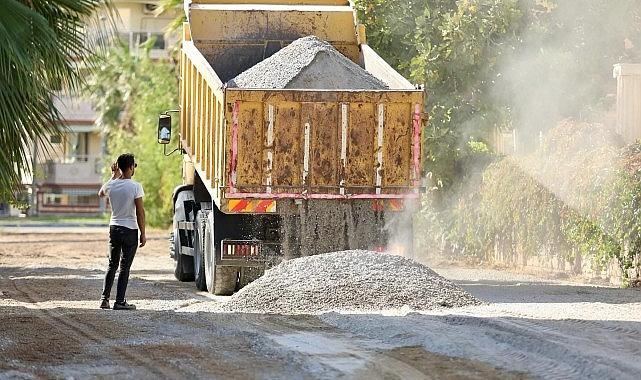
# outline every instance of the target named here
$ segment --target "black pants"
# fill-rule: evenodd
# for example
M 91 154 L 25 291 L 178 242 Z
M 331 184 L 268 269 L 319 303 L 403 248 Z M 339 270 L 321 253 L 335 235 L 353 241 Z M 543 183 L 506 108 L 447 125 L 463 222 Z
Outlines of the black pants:
M 125 295 L 129 277 L 130 270 L 138 245 L 138 230 L 119 226 L 110 225 L 109 242 L 109 247 L 110 253 L 108 265 L 108 270 L 105 276 L 102 299 L 109 299 L 116 272 L 120 266 L 117 287 L 116 302 L 120 303 L 125 301 Z

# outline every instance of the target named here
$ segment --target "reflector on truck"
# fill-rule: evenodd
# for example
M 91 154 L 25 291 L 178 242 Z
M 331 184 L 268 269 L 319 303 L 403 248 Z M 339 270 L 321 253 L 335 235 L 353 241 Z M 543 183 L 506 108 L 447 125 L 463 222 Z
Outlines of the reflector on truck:
M 259 261 L 263 259 L 262 248 L 261 242 L 251 240 L 247 241 L 241 240 L 228 240 L 226 239 L 222 241 L 221 260 L 238 259 L 242 259 Z
M 276 212 L 276 200 L 259 200 L 237 199 L 229 199 L 228 202 L 228 206 L 227 208 L 229 212 L 242 213 L 272 213 Z

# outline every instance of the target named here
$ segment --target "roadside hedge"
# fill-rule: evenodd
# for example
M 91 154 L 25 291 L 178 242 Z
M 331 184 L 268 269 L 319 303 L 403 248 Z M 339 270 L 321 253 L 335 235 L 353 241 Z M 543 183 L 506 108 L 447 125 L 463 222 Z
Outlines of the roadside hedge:
M 533 256 L 558 256 L 573 262 L 578 254 L 590 261 L 594 269 L 603 269 L 614 259 L 622 270 L 624 285 L 639 276 L 641 249 L 641 143 L 624 146 L 616 135 L 601 125 L 566 120 L 550 131 L 534 153 L 524 156 L 505 157 L 489 164 L 477 173 L 469 176 L 466 184 L 447 198 L 438 200 L 430 195 L 425 197 L 418 222 L 419 228 L 427 233 L 421 234 L 420 244 L 430 252 L 480 260 L 493 260 L 498 254 L 505 261 L 517 262 Z

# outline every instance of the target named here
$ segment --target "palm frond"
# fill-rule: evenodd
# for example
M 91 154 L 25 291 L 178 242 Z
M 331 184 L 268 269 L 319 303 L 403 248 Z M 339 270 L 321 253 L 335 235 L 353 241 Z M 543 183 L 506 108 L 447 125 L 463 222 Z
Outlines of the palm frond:
M 106 0 L 0 0 L 0 97 L 0 182 L 0 198 L 12 198 L 14 192 L 20 185 L 22 176 L 30 167 L 28 152 L 35 142 L 49 148 L 47 136 L 60 133 L 64 126 L 60 114 L 54 106 L 54 98 L 60 90 L 72 94 L 80 89 L 84 78 L 80 70 L 93 70 L 92 65 L 85 64 L 86 58 L 92 55 L 96 45 L 86 37 L 89 27 L 103 27 L 98 23 L 91 25 L 99 10 L 111 17 L 114 9 L 108 5 Z

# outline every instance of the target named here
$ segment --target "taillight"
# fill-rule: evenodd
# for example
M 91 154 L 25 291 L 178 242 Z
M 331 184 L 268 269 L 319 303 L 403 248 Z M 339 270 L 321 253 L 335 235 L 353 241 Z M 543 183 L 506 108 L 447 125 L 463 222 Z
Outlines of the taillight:
M 222 248 L 222 259 L 245 258 L 256 258 L 261 256 L 262 252 L 262 247 L 260 243 L 233 241 L 223 241 Z

